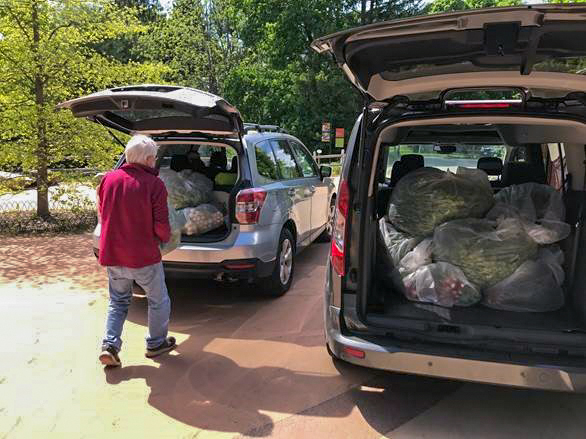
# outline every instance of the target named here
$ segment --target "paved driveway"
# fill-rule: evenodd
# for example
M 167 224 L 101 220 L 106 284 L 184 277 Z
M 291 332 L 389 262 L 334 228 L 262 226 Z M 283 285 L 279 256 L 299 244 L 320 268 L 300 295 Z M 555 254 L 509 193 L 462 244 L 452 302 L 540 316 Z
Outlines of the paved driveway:
M 395 438 L 584 438 L 586 399 L 582 396 L 513 390 L 372 371 L 331 361 L 323 347 L 321 294 L 327 245 L 315 245 L 299 256 L 295 285 L 285 297 L 270 300 L 238 286 L 220 286 L 211 282 L 193 281 L 169 282 L 173 305 L 171 330 L 180 342 L 176 352 L 155 361 L 144 359 L 143 343 L 146 321 L 146 299 L 135 296 L 125 328 L 121 369 L 105 371 L 96 361 L 107 303 L 105 275 L 89 253 L 90 236 L 4 239 L 0 242 L 0 372 L 0 438 L 93 437 L 187 438 L 196 437 L 377 438 L 384 436 Z

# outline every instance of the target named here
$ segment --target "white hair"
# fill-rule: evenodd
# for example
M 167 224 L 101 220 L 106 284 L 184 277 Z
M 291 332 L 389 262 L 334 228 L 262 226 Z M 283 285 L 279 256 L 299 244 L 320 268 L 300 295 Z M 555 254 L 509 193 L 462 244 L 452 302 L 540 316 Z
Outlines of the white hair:
M 134 163 L 146 165 L 148 157 L 156 157 L 157 153 L 158 147 L 154 140 L 148 136 L 144 135 L 134 135 L 128 142 L 125 149 L 125 155 L 127 163 Z

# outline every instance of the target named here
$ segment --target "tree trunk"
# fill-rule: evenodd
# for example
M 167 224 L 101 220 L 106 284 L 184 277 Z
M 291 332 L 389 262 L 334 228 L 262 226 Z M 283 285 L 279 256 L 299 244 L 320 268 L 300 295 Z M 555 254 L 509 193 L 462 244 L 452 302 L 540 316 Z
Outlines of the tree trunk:
M 44 111 L 45 101 L 45 86 L 42 76 L 42 66 L 39 52 L 40 34 L 40 27 L 38 13 L 38 4 L 36 0 L 31 1 L 32 12 L 33 50 L 35 61 L 35 104 L 37 115 L 36 125 L 37 137 L 37 146 L 36 150 L 37 162 L 37 217 L 46 218 L 50 217 L 48 195 L 48 169 L 46 129 L 46 124 Z
M 366 10 L 367 0 L 361 0 L 361 23 L 362 25 L 366 24 Z

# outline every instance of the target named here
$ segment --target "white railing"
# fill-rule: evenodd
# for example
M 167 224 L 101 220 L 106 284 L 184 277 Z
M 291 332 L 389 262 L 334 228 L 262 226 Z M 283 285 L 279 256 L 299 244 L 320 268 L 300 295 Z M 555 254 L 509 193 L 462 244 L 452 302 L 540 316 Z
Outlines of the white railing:
M 335 161 L 339 161 L 342 165 L 344 160 L 345 154 L 344 150 L 343 149 L 341 154 L 317 155 L 316 153 L 313 153 L 313 156 L 316 161 L 318 165 L 323 161 L 329 161 L 327 162 Z

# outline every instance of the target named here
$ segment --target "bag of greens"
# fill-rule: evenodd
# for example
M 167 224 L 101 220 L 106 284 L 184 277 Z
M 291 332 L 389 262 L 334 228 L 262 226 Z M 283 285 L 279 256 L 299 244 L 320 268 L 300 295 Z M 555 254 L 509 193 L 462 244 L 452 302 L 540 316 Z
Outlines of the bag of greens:
M 408 174 L 399 181 L 392 193 L 387 215 L 389 220 L 398 230 L 413 236 L 421 238 L 432 235 L 436 226 L 450 220 L 470 217 L 481 218 L 487 213 L 494 203 L 494 199 L 490 186 L 483 183 L 476 178 L 445 172 L 435 168 L 422 168 Z

